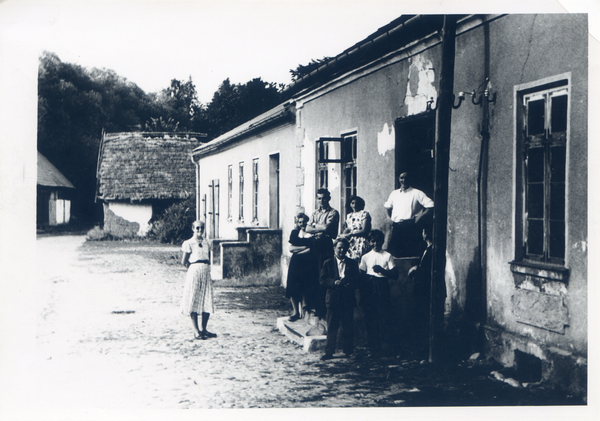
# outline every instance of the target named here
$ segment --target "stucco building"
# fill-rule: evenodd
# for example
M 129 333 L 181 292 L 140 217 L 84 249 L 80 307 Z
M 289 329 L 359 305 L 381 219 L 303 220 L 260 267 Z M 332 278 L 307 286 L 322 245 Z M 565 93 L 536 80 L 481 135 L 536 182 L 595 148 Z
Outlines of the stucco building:
M 578 392 L 586 389 L 587 363 L 587 160 L 588 36 L 586 15 L 476 15 L 458 16 L 451 51 L 443 47 L 444 16 L 402 16 L 288 87 L 289 101 L 192 151 L 197 167 L 198 216 L 206 219 L 209 233 L 221 245 L 228 239 L 242 243 L 248 232 L 270 231 L 273 236 L 281 231 L 278 265 L 284 282 L 290 255 L 286 245 L 297 211 L 313 213 L 316 189 L 326 187 L 332 192 L 332 204 L 344 217 L 347 198 L 356 193 L 364 199 L 374 227 L 389 233 L 390 224 L 382 204 L 396 187 L 398 172 L 408 170 L 419 176 L 413 184 L 435 199 L 437 218 L 445 218 L 446 329 L 453 330 L 454 345 L 464 354 L 480 348 L 504 364 L 530 373 L 531 381 L 549 381 Z M 449 123 L 450 149 L 439 150 L 441 81 L 445 76 L 454 94 Z M 447 175 L 435 167 L 446 153 Z M 447 50 L 452 52 L 453 76 L 448 70 Z M 440 210 L 442 193 L 447 193 L 447 206 Z

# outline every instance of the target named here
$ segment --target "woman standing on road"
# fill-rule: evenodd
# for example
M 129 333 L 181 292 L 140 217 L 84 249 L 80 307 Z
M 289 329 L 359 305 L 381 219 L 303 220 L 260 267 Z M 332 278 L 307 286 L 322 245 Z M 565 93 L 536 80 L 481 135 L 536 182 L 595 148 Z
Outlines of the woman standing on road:
M 183 297 L 181 304 L 181 314 L 191 316 L 196 339 L 206 339 L 216 337 L 217 335 L 206 330 L 210 314 L 214 311 L 212 283 L 210 273 L 210 247 L 208 242 L 204 235 L 205 223 L 198 220 L 192 223 L 192 228 L 194 235 L 190 239 L 185 241 L 182 246 L 182 263 L 188 270 L 186 276 Z M 200 312 L 202 316 L 201 324 L 202 330 L 199 329 L 198 318 Z

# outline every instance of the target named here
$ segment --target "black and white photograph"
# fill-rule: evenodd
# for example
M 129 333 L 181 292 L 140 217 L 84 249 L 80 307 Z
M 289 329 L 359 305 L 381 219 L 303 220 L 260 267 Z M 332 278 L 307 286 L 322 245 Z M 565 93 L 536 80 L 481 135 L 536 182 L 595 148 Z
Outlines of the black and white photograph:
M 0 418 L 6 420 L 278 419 L 337 418 L 358 419 L 592 419 L 599 416 L 593 347 L 600 332 L 596 326 L 594 259 L 588 259 L 598 225 L 592 211 L 598 200 L 588 188 L 598 176 L 594 167 L 599 68 L 600 4 L 588 0 L 503 2 L 375 0 L 223 0 L 121 1 L 0 0 Z

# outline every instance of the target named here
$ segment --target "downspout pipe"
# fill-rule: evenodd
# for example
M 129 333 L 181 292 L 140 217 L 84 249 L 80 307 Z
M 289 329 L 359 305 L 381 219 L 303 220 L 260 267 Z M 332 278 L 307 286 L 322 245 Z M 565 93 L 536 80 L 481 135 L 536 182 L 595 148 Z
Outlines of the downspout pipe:
M 441 341 L 443 322 L 443 304 L 439 309 L 442 293 L 441 289 L 445 282 L 446 249 L 447 239 L 448 190 L 452 111 L 454 98 L 453 93 L 455 57 L 455 43 L 457 22 L 459 15 L 445 15 L 442 30 L 442 52 L 439 102 L 436 108 L 437 112 L 434 150 L 435 154 L 433 242 L 431 288 L 430 303 L 429 362 L 436 362 L 440 359 L 442 352 L 442 345 Z
M 479 257 L 480 295 L 479 299 L 480 303 L 479 314 L 476 315 L 476 323 L 478 323 L 480 328 L 486 323 L 487 315 L 487 206 L 487 188 L 488 166 L 488 154 L 490 134 L 489 131 L 489 101 L 482 100 L 483 112 L 481 128 L 481 141 L 477 183 L 478 205 L 478 243 Z M 485 81 L 489 80 L 490 74 L 490 45 L 489 22 L 483 24 L 484 36 L 484 71 Z

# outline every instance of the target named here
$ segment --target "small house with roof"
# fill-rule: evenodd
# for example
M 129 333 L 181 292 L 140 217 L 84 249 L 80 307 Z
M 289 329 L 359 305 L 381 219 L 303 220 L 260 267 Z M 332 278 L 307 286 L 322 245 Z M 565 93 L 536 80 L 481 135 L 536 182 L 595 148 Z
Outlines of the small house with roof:
M 194 197 L 195 193 L 196 175 L 194 165 L 190 158 L 191 152 L 205 135 L 197 133 L 130 132 L 124 133 L 103 133 L 98 160 L 96 200 L 103 202 L 104 216 L 104 231 L 119 237 L 145 236 L 151 228 L 151 219 L 157 215 L 173 203 Z
M 68 224 L 70 220 L 71 195 L 75 187 L 48 159 L 38 152 L 37 157 L 37 227 Z

